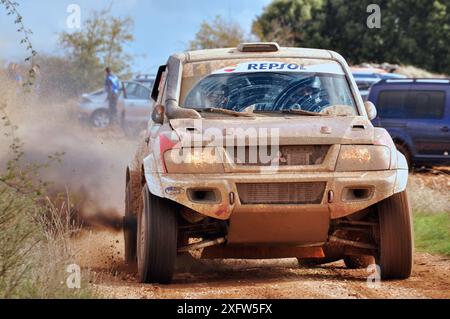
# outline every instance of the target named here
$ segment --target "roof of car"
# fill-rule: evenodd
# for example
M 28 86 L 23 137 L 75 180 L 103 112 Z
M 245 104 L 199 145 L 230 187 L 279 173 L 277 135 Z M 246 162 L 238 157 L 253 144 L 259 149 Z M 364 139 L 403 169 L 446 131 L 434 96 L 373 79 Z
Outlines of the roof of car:
M 428 84 L 437 85 L 450 85 L 450 79 L 442 78 L 393 78 L 391 79 L 385 79 L 378 82 L 374 85 L 380 86 L 378 85 L 390 85 L 409 84 L 407 85 L 414 84 L 421 84 L 430 85 Z
M 284 47 L 278 47 L 277 51 L 266 52 L 248 51 L 244 52 L 236 48 L 209 49 L 203 50 L 190 51 L 173 55 L 184 62 L 194 62 L 208 60 L 230 59 L 239 58 L 266 57 L 277 57 L 281 58 L 292 57 L 306 58 L 327 59 L 344 60 L 341 56 L 335 52 L 321 49 L 302 48 Z M 259 43 L 263 45 L 267 43 Z

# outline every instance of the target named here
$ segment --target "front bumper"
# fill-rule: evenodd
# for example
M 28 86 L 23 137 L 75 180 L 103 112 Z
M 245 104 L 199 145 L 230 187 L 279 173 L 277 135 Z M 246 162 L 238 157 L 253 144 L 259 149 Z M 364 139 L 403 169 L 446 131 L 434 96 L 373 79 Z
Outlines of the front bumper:
M 352 215 L 405 189 L 408 176 L 408 170 L 386 170 L 367 172 L 301 172 L 255 173 L 228 173 L 224 175 L 210 174 L 166 174 L 160 175 L 160 184 L 163 196 L 184 206 L 202 215 L 222 220 L 229 220 L 229 226 L 227 238 L 228 244 L 247 245 L 289 245 L 313 247 L 318 247 L 327 242 L 330 224 L 330 220 Z M 301 185 L 310 184 L 323 186 L 323 190 L 313 203 L 294 204 L 290 203 L 248 203 L 240 191 L 239 185 L 245 184 L 258 185 L 275 184 L 280 185 Z M 196 198 L 192 196 L 192 190 L 208 191 L 215 196 L 206 196 L 202 198 Z M 280 192 L 274 195 L 286 199 L 290 199 L 292 194 L 286 195 Z M 303 198 L 302 187 L 299 191 L 294 187 L 297 197 Z M 258 192 L 253 191 L 252 195 L 257 199 L 262 198 Z M 266 195 L 271 196 L 263 186 Z M 289 192 L 293 189 L 283 188 Z M 318 194 L 312 190 L 310 194 Z
M 402 170 L 388 170 L 384 171 L 360 172 L 281 173 L 271 174 L 240 173 L 220 175 L 214 174 L 171 174 L 161 175 L 161 185 L 164 196 L 203 215 L 227 221 L 234 213 L 283 212 L 294 212 L 299 213 L 309 211 L 324 210 L 328 211 L 331 219 L 335 219 L 350 215 L 366 208 L 382 200 L 391 196 L 406 184 L 407 172 Z M 268 183 L 315 183 L 325 183 L 325 189 L 320 203 L 308 204 L 243 204 L 236 185 L 243 183 L 263 184 Z M 193 199 L 190 195 L 191 190 L 209 190 L 216 193 L 215 199 L 207 198 L 203 200 Z M 355 194 L 354 190 L 361 192 Z

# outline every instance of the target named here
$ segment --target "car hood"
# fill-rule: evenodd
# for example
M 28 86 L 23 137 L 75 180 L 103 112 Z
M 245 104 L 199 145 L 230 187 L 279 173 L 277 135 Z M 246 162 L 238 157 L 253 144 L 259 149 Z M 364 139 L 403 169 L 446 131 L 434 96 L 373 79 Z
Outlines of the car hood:
M 254 145 L 255 143 L 250 143 L 250 139 L 245 137 L 252 132 L 257 132 L 259 137 L 269 134 L 279 136 L 279 141 L 280 145 L 321 145 L 344 144 L 373 144 L 374 136 L 374 128 L 371 122 L 367 118 L 360 116 L 332 117 L 289 116 L 287 117 L 264 117 L 246 118 L 214 119 L 174 119 L 170 120 L 171 127 L 178 135 L 184 147 L 192 139 L 193 134 L 197 140 L 201 140 L 204 144 L 213 145 L 215 140 L 218 145 L 225 142 L 230 139 L 236 140 L 236 137 L 245 141 L 245 145 Z M 256 142 L 262 144 L 265 139 Z

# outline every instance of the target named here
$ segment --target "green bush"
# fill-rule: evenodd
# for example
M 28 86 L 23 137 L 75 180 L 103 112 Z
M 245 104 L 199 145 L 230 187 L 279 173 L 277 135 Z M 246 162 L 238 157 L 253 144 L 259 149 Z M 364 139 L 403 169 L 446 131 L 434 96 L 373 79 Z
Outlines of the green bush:
M 450 256 L 450 214 L 446 213 L 435 213 L 429 214 L 421 212 L 415 212 L 414 217 L 415 244 L 418 251 L 422 251 Z

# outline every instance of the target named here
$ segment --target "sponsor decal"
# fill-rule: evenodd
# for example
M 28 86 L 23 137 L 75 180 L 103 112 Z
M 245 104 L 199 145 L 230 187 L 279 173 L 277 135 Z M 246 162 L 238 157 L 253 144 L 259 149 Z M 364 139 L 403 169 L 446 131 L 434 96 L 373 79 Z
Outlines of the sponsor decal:
M 228 67 L 216 71 L 212 74 L 248 73 L 265 72 L 291 72 L 320 73 L 324 73 L 344 75 L 343 71 L 339 64 L 335 63 L 328 63 L 308 65 L 304 65 L 293 63 L 280 62 L 266 61 L 251 61 Z

